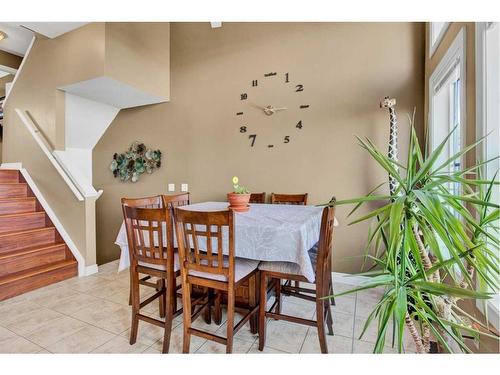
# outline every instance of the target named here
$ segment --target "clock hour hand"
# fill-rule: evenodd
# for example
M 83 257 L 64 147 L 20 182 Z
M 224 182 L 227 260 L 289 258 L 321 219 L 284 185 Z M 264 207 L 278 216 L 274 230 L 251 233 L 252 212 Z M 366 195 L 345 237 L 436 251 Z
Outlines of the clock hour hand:
M 286 107 L 283 107 L 279 108 L 273 108 L 272 107 L 273 111 L 278 111 L 287 110 L 287 108 Z

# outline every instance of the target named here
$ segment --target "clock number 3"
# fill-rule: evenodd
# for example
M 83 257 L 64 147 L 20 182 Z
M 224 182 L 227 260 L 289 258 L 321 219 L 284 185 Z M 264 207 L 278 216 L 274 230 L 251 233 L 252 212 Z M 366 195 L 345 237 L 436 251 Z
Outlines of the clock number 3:
M 257 135 L 255 134 L 251 134 L 253 135 L 249 135 L 249 139 L 252 139 L 251 146 L 252 147 L 254 146 L 256 138 Z

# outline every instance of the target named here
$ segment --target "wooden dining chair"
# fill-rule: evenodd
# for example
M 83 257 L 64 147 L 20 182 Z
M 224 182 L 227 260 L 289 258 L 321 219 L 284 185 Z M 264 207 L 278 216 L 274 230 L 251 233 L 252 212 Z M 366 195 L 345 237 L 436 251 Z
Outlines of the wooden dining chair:
M 159 326 L 164 328 L 163 353 L 168 353 L 173 319 L 182 313 L 182 309 L 176 310 L 174 301 L 176 290 L 176 278 L 180 273 L 180 266 L 178 256 L 173 247 L 173 236 L 171 222 L 171 210 L 164 208 L 143 208 L 124 206 L 125 219 L 129 244 L 131 267 L 132 303 L 132 322 L 130 336 L 130 345 L 135 344 L 137 337 L 139 320 Z M 161 279 L 161 289 L 143 301 L 140 300 L 140 281 L 139 274 L 144 274 Z M 165 316 L 165 322 L 140 313 L 140 309 L 157 299 L 164 302 Z M 166 233 L 167 241 L 163 240 Z
M 258 306 L 247 310 L 238 308 L 238 312 L 245 312 L 244 317 L 234 326 L 235 304 L 235 293 L 237 288 L 256 273 L 258 269 L 258 261 L 235 257 L 234 238 L 234 213 L 230 210 L 207 212 L 191 211 L 176 207 L 175 212 L 176 233 L 178 243 L 183 295 L 184 322 L 183 349 L 184 354 L 189 352 L 191 334 L 226 345 L 226 353 L 232 353 L 234 334 L 246 324 L 258 311 Z M 227 293 L 227 325 L 226 337 L 207 332 L 192 327 L 192 323 L 201 313 L 205 309 L 210 309 L 210 300 L 197 311 L 193 313 L 190 295 L 191 289 L 196 286 L 210 288 L 218 291 Z M 223 254 L 223 244 L 227 244 L 227 255 Z
M 319 242 L 308 252 L 315 271 L 315 289 L 293 286 L 288 286 L 290 296 L 296 297 L 315 302 L 316 306 L 316 320 L 306 319 L 281 313 L 281 298 L 279 290 L 275 290 L 275 300 L 270 309 L 266 310 L 267 284 L 268 277 L 279 281 L 271 284 L 274 289 L 281 289 L 281 280 L 285 279 L 297 281 L 308 282 L 306 278 L 301 275 L 297 265 L 286 262 L 261 262 L 259 268 L 261 276 L 260 283 L 259 334 L 259 351 L 263 350 L 266 338 L 266 317 L 317 327 L 321 353 L 328 353 L 325 332 L 325 320 L 329 335 L 333 335 L 333 323 L 329 299 L 324 297 L 333 295 L 333 288 L 331 274 L 331 251 L 333 235 L 334 215 L 334 206 L 328 206 L 323 209 L 322 216 Z
M 123 216 L 126 224 L 127 224 L 127 219 L 125 213 L 125 207 L 148 208 L 164 208 L 163 203 L 162 196 L 158 195 L 156 196 L 136 198 L 121 198 Z M 158 280 L 157 283 L 152 283 L 150 274 L 139 278 L 139 283 L 142 285 L 154 288 L 158 291 L 162 288 L 161 284 L 161 280 Z M 160 299 L 159 304 L 159 314 L 162 318 L 165 316 L 164 301 Z M 132 274 L 130 274 L 129 304 L 132 305 Z M 132 246 L 127 234 L 129 249 Z
M 307 203 L 308 193 L 302 194 L 278 194 L 272 193 L 271 196 L 271 204 L 280 204 L 303 205 L 307 205 Z
M 255 203 L 264 204 L 266 201 L 266 193 L 264 192 L 260 193 L 251 193 L 249 203 Z

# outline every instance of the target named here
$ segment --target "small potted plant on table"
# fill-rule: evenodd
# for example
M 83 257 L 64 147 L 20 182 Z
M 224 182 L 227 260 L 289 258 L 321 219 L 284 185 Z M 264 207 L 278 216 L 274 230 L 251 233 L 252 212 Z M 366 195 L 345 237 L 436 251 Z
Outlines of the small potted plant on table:
M 233 192 L 227 194 L 228 199 L 229 203 L 229 208 L 237 212 L 245 212 L 249 210 L 250 193 L 247 188 L 239 185 L 239 180 L 236 176 L 232 179 L 234 190 Z

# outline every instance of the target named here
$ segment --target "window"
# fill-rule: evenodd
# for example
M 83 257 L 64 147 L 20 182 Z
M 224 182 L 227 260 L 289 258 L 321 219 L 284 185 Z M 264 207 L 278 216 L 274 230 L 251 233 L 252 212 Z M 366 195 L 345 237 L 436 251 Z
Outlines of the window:
M 458 34 L 441 61 L 430 78 L 429 85 L 429 152 L 433 151 L 454 128 L 455 130 L 452 136 L 446 146 L 446 152 L 443 152 L 439 161 L 443 162 L 464 147 L 465 131 L 465 93 L 465 31 L 463 28 Z M 448 169 L 450 172 L 461 169 L 463 160 L 456 160 L 454 164 L 449 164 Z M 452 193 L 459 193 L 460 185 L 449 187 Z
M 430 50 L 429 51 L 429 56 L 432 56 L 435 51 L 439 45 L 449 26 L 449 22 L 430 22 L 429 25 L 430 42 L 429 45 Z
M 477 157 L 478 160 L 489 160 L 499 155 L 500 119 L 500 27 L 499 23 L 493 22 L 476 23 L 476 125 L 477 127 L 476 132 L 477 138 L 490 134 L 486 140 L 478 150 Z M 490 322 L 498 329 L 499 319 L 499 312 L 500 298 L 498 294 L 493 299 L 488 301 L 488 314 L 490 318 Z M 483 171 L 486 178 L 492 179 L 500 167 L 499 159 L 487 164 Z M 500 198 L 500 188 L 497 184 L 493 189 L 492 198 L 494 202 L 498 202 Z M 482 309 L 483 305 L 478 303 L 478 308 Z M 500 182 L 500 178 L 497 174 L 496 179 Z

